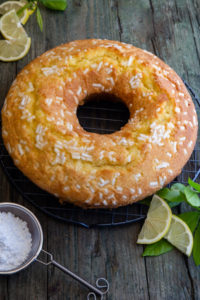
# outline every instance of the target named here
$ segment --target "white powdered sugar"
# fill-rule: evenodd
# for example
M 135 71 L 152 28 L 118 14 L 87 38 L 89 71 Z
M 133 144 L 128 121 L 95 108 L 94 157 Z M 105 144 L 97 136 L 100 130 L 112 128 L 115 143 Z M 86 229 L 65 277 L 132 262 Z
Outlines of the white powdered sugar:
M 27 223 L 23 221 L 9 212 L 8 213 L 4 212 L 0 212 L 0 271 L 8 271 L 13 269 L 21 265 L 27 258 L 32 246 L 32 240 L 31 235 L 27 226 Z

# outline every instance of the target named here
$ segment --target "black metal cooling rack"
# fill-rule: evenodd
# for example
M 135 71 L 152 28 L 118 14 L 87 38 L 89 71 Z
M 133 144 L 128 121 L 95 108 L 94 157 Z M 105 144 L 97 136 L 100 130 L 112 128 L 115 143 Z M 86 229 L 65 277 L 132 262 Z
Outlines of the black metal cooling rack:
M 11 158 L 8 154 L 5 148 L 1 136 L 0 138 L 0 162 L 4 171 L 8 177 L 11 183 L 25 199 L 45 213 L 55 218 L 63 221 L 81 225 L 87 228 L 94 226 L 113 226 L 136 222 L 143 220 L 146 215 L 146 207 L 139 203 L 110 210 L 108 209 L 99 209 L 85 210 L 70 204 L 60 205 L 57 199 L 50 194 L 42 190 L 34 184 L 27 178 L 15 167 Z M 88 131 L 99 133 L 111 133 L 121 128 L 127 121 L 129 117 L 129 112 L 127 108 L 123 103 L 119 102 L 112 103 L 113 98 L 112 96 L 107 96 L 106 101 L 100 98 L 105 96 L 101 96 L 95 97 L 95 101 L 89 101 L 83 106 L 78 108 L 77 114 L 81 125 Z M 186 184 L 189 176 L 195 180 L 198 178 L 200 171 L 200 137 L 198 137 L 197 143 L 190 159 L 183 169 L 181 174 L 174 181 L 178 181 Z M 185 84 L 191 95 L 195 104 L 198 115 L 198 119 L 200 119 L 200 101 L 195 94 L 191 87 L 185 82 Z

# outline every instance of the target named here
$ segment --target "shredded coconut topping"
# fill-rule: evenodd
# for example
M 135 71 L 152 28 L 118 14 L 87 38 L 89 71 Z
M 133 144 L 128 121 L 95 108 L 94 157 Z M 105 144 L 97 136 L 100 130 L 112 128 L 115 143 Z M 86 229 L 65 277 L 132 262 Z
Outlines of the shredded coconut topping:
M 163 177 L 159 177 L 159 182 L 162 187 L 165 183 L 167 178 L 166 176 L 165 176 Z
M 190 141 L 188 144 L 188 146 L 190 149 L 193 143 L 193 141 Z
M 142 78 L 142 74 L 140 73 L 137 74 L 131 78 L 129 82 L 131 86 L 132 90 L 133 89 L 137 88 L 140 84 L 140 79 Z
M 17 144 L 17 147 L 19 152 L 21 156 L 24 154 L 24 150 L 22 148 L 21 144 Z
M 36 128 L 36 142 L 35 146 L 39 149 L 43 149 L 43 148 L 46 144 L 47 142 L 44 141 L 45 132 L 47 131 L 47 128 L 40 124 L 38 124 Z
M 158 182 L 156 181 L 152 182 L 150 182 L 149 185 L 150 187 L 154 187 L 158 186 Z
M 136 181 L 138 181 L 141 176 L 141 173 L 136 174 L 134 176 Z
M 115 83 L 113 78 L 111 77 L 107 77 L 109 78 L 105 78 L 109 81 L 110 81 L 113 86 L 114 86 Z
M 48 76 L 54 74 L 60 75 L 60 72 L 57 66 L 55 65 L 51 67 L 49 67 L 41 68 L 41 70 L 45 76 Z
M 127 66 L 130 66 L 132 64 L 134 57 L 132 56 L 130 56 L 128 61 Z
M 51 98 L 47 98 L 46 97 L 45 102 L 49 107 L 52 103 L 53 99 Z
M 157 170 L 168 167 L 169 165 L 169 163 L 167 162 L 163 162 L 158 165 L 156 167 Z
M 101 187 L 102 187 L 108 184 L 109 182 L 109 180 L 105 180 L 102 178 L 100 178 L 100 182 L 97 184 Z
M 104 90 L 104 86 L 101 84 L 97 83 L 93 83 L 92 86 L 96 88 L 100 88 L 100 89 Z

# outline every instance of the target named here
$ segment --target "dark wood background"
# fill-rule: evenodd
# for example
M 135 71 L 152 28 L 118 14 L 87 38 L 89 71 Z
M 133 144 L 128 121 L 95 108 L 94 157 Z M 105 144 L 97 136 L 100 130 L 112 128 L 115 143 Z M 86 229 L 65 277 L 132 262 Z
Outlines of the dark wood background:
M 32 38 L 32 45 L 29 53 L 25 58 L 15 63 L 0 63 L 0 105 L 4 100 L 7 92 L 16 75 L 28 62 L 48 49 L 71 40 L 89 38 L 104 38 L 124 41 L 152 52 L 156 54 L 177 71 L 177 73 L 189 82 L 199 96 L 200 94 L 200 0 L 69 0 L 67 9 L 64 13 L 47 10 L 42 10 L 44 21 L 44 32 L 40 32 L 33 14 L 25 27 L 28 33 Z M 195 300 L 200 299 L 200 268 L 195 266 L 192 259 L 188 259 L 176 250 L 156 258 L 141 258 L 143 247 L 135 244 L 141 224 L 135 224 L 114 228 L 92 229 L 85 229 L 78 226 L 70 225 L 58 221 L 41 213 L 22 199 L 9 183 L 2 170 L 0 170 L 0 201 L 12 201 L 23 204 L 35 213 L 42 225 L 44 233 L 44 248 L 53 253 L 56 260 L 93 283 L 97 277 L 105 276 L 110 281 L 110 292 L 106 299 L 113 300 L 144 300 L 149 299 L 160 300 L 189 299 Z M 0 300 L 30 300 L 34 299 L 43 300 L 78 300 L 86 299 L 87 290 L 55 268 L 43 266 L 36 262 L 27 269 L 15 275 L 8 277 L 0 276 Z

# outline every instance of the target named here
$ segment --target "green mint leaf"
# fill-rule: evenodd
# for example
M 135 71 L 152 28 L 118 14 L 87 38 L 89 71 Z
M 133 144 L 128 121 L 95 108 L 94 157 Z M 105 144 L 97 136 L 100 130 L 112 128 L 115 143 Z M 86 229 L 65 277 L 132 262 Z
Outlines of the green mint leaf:
M 189 177 L 188 182 L 188 184 L 192 187 L 197 191 L 200 192 L 200 184 L 199 184 L 195 182 L 191 179 Z
M 183 192 L 185 188 L 185 185 L 184 185 L 180 183 L 176 183 L 171 186 L 171 190 L 177 190 L 181 192 Z
M 186 197 L 186 199 L 188 203 L 189 204 L 193 207 L 200 207 L 200 199 L 197 193 L 193 190 L 192 190 L 190 186 L 187 186 L 186 188 L 185 186 L 184 193 Z
M 199 221 L 200 217 L 200 213 L 196 211 L 189 211 L 191 212 L 186 212 L 178 215 L 178 217 L 180 217 L 188 226 L 193 233 Z
M 67 1 L 65 0 L 39 0 L 39 2 L 40 2 L 46 7 L 53 10 L 59 10 L 64 11 L 66 9 L 67 5 Z
M 195 233 L 194 238 L 193 251 L 193 255 L 194 261 L 197 267 L 198 266 L 200 265 L 200 222 Z
M 41 31 L 43 31 L 43 22 L 41 14 L 39 8 L 37 7 L 36 13 L 37 21 Z
M 157 192 L 157 193 L 160 197 L 166 200 L 174 202 L 178 202 L 180 203 L 184 201 L 185 201 L 185 199 L 184 194 L 179 191 L 180 190 L 174 189 L 175 190 L 171 189 L 171 190 L 168 188 L 164 188 Z
M 157 256 L 166 253 L 170 251 L 174 248 L 169 242 L 163 239 L 161 239 L 161 240 L 153 244 L 150 244 L 146 246 L 144 251 L 142 255 L 143 256 Z

